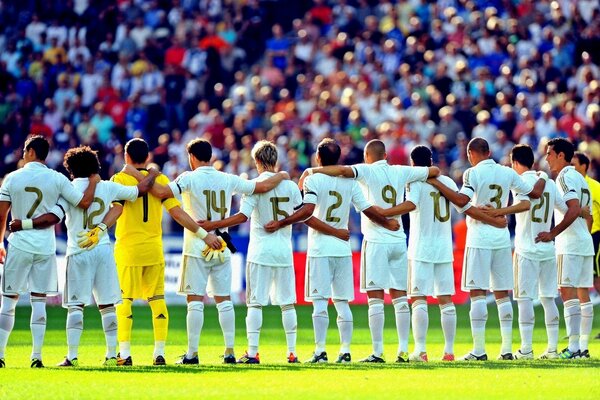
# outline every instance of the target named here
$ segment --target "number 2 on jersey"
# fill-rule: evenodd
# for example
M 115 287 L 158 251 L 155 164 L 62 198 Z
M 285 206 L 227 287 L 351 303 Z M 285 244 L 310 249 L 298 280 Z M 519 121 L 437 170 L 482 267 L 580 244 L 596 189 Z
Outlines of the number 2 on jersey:
M 93 222 L 93 220 L 95 217 L 103 214 L 105 210 L 105 203 L 101 198 L 95 197 L 94 198 L 93 202 L 89 209 L 91 209 L 93 204 L 98 204 L 98 209 L 88 214 L 88 210 L 83 210 L 83 229 L 93 229 L 98 225 Z
M 537 223 L 547 223 L 549 214 L 549 205 L 550 201 L 548 192 L 544 192 L 539 199 L 539 203 L 534 206 L 531 211 L 531 221 Z M 544 215 L 543 219 L 540 217 L 536 216 L 537 211 L 544 208 Z
M 329 191 L 329 195 L 335 197 L 336 201 L 336 202 L 329 207 L 328 206 L 326 217 L 326 222 L 331 222 L 336 223 L 341 221 L 341 219 L 332 215 L 333 211 L 340 207 L 342 203 L 342 198 L 341 194 L 336 191 Z
M 34 214 L 38 206 L 39 206 L 43 199 L 43 194 L 39 188 L 33 187 L 26 187 L 23 189 L 27 192 L 36 194 L 36 199 L 28 212 L 26 216 L 29 220 Z

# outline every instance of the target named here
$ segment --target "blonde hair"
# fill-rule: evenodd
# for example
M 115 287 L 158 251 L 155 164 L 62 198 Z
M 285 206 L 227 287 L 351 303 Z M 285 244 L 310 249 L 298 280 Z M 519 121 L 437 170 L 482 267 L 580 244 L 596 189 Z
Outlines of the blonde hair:
M 274 143 L 266 140 L 261 140 L 255 144 L 252 150 L 251 155 L 256 163 L 260 162 L 263 166 L 268 167 L 275 167 L 278 158 L 277 149 Z

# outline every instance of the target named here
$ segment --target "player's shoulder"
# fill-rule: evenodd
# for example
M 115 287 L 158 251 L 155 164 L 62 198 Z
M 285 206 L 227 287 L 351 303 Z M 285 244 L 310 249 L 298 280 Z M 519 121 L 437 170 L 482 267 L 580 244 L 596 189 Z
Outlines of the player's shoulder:
M 158 183 L 162 185 L 166 185 L 170 183 L 170 182 L 169 178 L 165 175 L 161 173 L 161 174 L 157 176 L 156 181 Z
M 438 180 L 444 184 L 444 185 L 453 187 L 457 185 L 456 184 L 454 180 L 449 177 L 445 175 L 439 175 L 437 178 Z M 416 182 L 414 183 L 427 184 L 426 182 L 425 182 Z

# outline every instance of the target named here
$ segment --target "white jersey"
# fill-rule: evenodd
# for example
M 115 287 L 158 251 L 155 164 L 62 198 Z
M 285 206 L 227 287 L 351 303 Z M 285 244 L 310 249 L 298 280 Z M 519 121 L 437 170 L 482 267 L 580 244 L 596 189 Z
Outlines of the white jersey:
M 450 202 L 433 186 L 425 182 L 413 182 L 408 185 L 406 199 L 415 205 L 416 209 L 410 212 L 410 232 L 408 246 L 408 259 L 418 261 L 433 263 L 449 263 L 453 261 L 453 246 Z M 453 190 L 458 192 L 458 188 L 452 179 L 446 176 L 439 176 L 438 180 Z M 469 204 L 465 209 L 470 208 Z M 463 208 L 458 210 L 462 212 Z
M 569 227 L 556 237 L 556 254 L 568 254 L 584 256 L 592 256 L 595 254 L 593 245 L 593 241 L 584 218 L 578 217 Z M 591 197 L 588 185 L 583 176 L 579 173 L 571 166 L 567 166 L 561 170 L 556 179 L 557 189 L 564 202 L 574 199 L 578 201 L 581 207 L 589 206 L 591 210 Z M 564 218 L 566 211 L 557 209 L 555 212 L 555 223 L 559 224 Z
M 251 227 L 247 258 L 248 262 L 270 267 L 287 267 L 293 265 L 292 242 L 291 243 L 292 226 L 290 225 L 271 233 L 267 233 L 263 226 L 274 220 L 280 220 L 292 214 L 296 210 L 302 206 L 302 197 L 297 185 L 291 181 L 287 180 L 280 183 L 276 188 L 266 193 L 244 196 L 239 211 L 251 219 Z M 274 175 L 274 172 L 263 172 L 253 181 L 262 181 Z
M 220 221 L 230 216 L 232 196 L 236 194 L 252 194 L 255 189 L 255 182 L 243 179 L 237 176 L 217 171 L 213 166 L 205 166 L 182 174 L 168 185 L 174 194 L 182 197 L 183 209 L 195 220 Z M 192 232 L 186 229 L 184 235 L 183 255 L 199 257 L 205 246 L 205 242 L 198 237 Z M 226 257 L 230 257 L 230 252 L 227 248 L 224 253 Z
M 371 206 L 364 196 L 357 182 L 353 180 L 320 174 L 316 174 L 306 178 L 304 185 L 304 203 L 316 205 L 313 216 L 337 229 L 348 229 L 348 224 L 350 208 L 352 204 L 359 213 Z M 309 227 L 308 234 L 308 257 L 342 257 L 351 256 L 351 248 L 350 243 L 330 235 L 323 234 Z
M 428 167 L 414 167 L 395 165 L 389 165 L 386 160 L 381 160 L 371 164 L 359 164 L 352 166 L 354 173 L 367 200 L 372 204 L 386 209 L 400 204 L 404 199 L 405 186 L 409 183 L 416 181 L 426 181 L 428 176 Z M 406 242 L 406 236 L 402 227 L 401 216 L 394 217 L 400 224 L 400 228 L 397 232 L 389 230 L 375 223 L 368 218 L 363 216 L 361 220 L 361 229 L 365 239 L 370 242 L 391 243 Z
M 28 162 L 24 167 L 7 175 L 0 190 L 0 201 L 11 203 L 11 213 L 12 219 L 32 219 L 50 212 L 57 203 L 61 196 L 69 203 L 75 206 L 83 199 L 83 193 L 74 188 L 69 180 L 63 175 L 38 162 Z M 11 245 L 23 251 L 34 254 L 50 255 L 55 253 L 56 247 L 54 228 L 49 227 L 44 229 L 27 230 L 11 233 L 7 240 Z
M 58 216 L 61 220 L 66 217 L 67 237 L 68 235 L 66 257 L 86 251 L 78 246 L 79 234 L 95 228 L 109 211 L 111 203 L 115 201 L 135 201 L 138 196 L 138 191 L 137 186 L 126 186 L 110 181 L 102 181 L 97 184 L 94 195 L 94 200 L 88 209 L 84 210 L 70 204 L 61 198 L 51 212 Z M 85 190 L 88 184 L 88 178 L 76 178 L 73 182 L 73 186 L 79 190 Z M 97 245 L 110 244 L 109 235 L 103 235 Z
M 490 205 L 497 209 L 508 206 L 509 191 L 513 189 L 516 193 L 527 195 L 533 190 L 533 185 L 524 181 L 513 169 L 497 164 L 494 160 L 489 159 L 480 162 L 474 167 L 467 169 L 463 176 L 463 186 L 459 192 L 468 196 L 474 206 Z M 508 228 L 498 228 L 467 217 L 467 230 L 466 246 L 471 248 L 496 249 L 511 247 L 510 235 Z
M 553 242 L 542 242 L 536 243 L 535 239 L 540 232 L 545 232 L 550 231 L 552 223 L 552 213 L 555 208 L 562 208 L 561 204 L 564 204 L 553 181 L 547 180 L 543 194 L 539 199 L 531 199 L 525 195 L 519 194 L 513 191 L 513 196 L 516 201 L 530 201 L 530 207 L 529 211 L 516 214 L 515 243 L 515 249 L 518 254 L 528 259 L 544 261 L 543 260 L 555 259 L 555 248 Z M 526 171 L 521 175 L 524 181 L 534 185 L 538 179 L 537 175 L 535 171 Z

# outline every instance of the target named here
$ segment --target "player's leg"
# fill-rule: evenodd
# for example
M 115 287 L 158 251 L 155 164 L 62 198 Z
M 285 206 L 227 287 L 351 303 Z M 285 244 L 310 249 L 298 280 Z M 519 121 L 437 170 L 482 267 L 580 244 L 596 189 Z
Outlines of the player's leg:
M 331 286 L 333 301 L 337 314 L 337 322 L 340 338 L 340 350 L 336 363 L 347 363 L 351 361 L 350 346 L 353 334 L 353 316 L 348 302 L 354 300 L 354 285 L 352 256 L 335 258 L 332 273 L 333 278 Z
M 441 324 L 445 342 L 444 354 L 441 361 L 454 361 L 454 344 L 456 333 L 456 308 L 452 301 L 451 296 L 455 293 L 453 263 L 436 263 L 434 266 L 434 289 L 433 294 L 438 300 L 441 317 Z
M 428 310 L 426 296 L 433 294 L 434 272 L 434 263 L 429 263 L 421 262 L 414 260 L 408 260 L 408 296 L 412 301 L 412 329 L 414 341 L 414 351 L 409 357 L 409 361 L 422 362 L 427 361 L 426 344 L 426 339 L 429 321 Z
M 246 298 L 247 306 L 246 327 L 248 347 L 246 353 L 237 362 L 242 363 L 255 364 L 259 363 L 259 342 L 263 319 L 262 310 L 262 306 L 268 304 L 272 269 L 268 267 L 263 267 L 254 263 L 248 262 L 246 268 Z
M 182 260 L 179 277 L 178 276 L 179 284 L 178 294 L 186 296 L 187 306 L 186 323 L 188 347 L 186 352 L 175 364 L 198 364 L 198 347 L 204 320 L 204 308 L 203 297 L 206 293 L 208 270 L 205 265 L 205 261 L 196 257 L 191 257 L 184 255 Z
M 579 282 L 576 284 L 577 290 L 577 296 L 580 301 L 581 313 L 580 336 L 580 351 L 581 357 L 589 358 L 589 352 L 588 347 L 594 315 L 592 302 L 590 301 L 589 288 L 593 286 L 593 257 L 581 257 L 582 263 L 580 270 Z
M 558 293 L 557 276 L 557 268 L 555 259 L 540 261 L 539 288 L 539 295 L 540 301 L 544 310 L 545 322 L 548 344 L 546 351 L 539 357 L 543 359 L 552 359 L 558 357 L 557 349 L 558 343 L 559 326 L 560 318 L 558 308 L 556 304 L 555 299 Z
M 564 313 L 567 334 L 569 341 L 568 347 L 563 350 L 559 356 L 565 359 L 575 358 L 579 356 L 580 352 L 580 346 L 581 310 L 580 301 L 577 295 L 577 289 L 572 286 L 573 276 L 575 268 L 572 264 L 578 261 L 573 257 L 568 255 L 560 254 L 557 256 L 558 276 L 558 284 L 561 297 L 563 301 Z
M 286 337 L 287 351 L 288 356 L 287 359 L 289 363 L 295 363 L 299 362 L 296 354 L 297 332 L 297 314 L 294 305 L 296 303 L 295 282 L 295 275 L 293 265 L 288 267 L 270 267 L 273 269 L 270 295 L 272 305 L 280 305 L 282 313 L 282 322 Z
M 500 249 L 492 250 L 491 279 L 490 284 L 495 296 L 500 324 L 500 328 L 502 341 L 500 355 L 497 359 L 506 360 L 511 360 L 514 358 L 512 352 L 513 312 L 512 302 L 509 296 L 509 291 L 514 289 L 513 271 L 511 259 L 512 253 L 511 248 Z
M 0 368 L 5 367 L 5 353 L 8 339 L 14 327 L 16 306 L 18 301 L 18 295 L 8 295 L 4 294 L 2 297 L 2 302 L 0 308 Z M 4 276 L 2 276 L 3 281 L 4 283 Z
M 31 292 L 30 298 L 32 309 L 30 324 L 32 336 L 32 352 L 31 357 L 32 363 L 32 367 L 40 367 L 42 358 L 42 349 L 46 332 L 47 320 L 46 305 L 47 295 L 54 295 L 58 294 L 58 283 L 56 261 L 55 255 L 48 256 L 34 255 L 34 259 L 29 278 L 29 288 Z
M 595 252 L 593 268 L 594 269 L 593 276 L 593 285 L 597 293 L 600 294 L 600 231 L 592 233 L 592 237 L 594 245 L 594 252 Z M 600 339 L 600 332 L 595 337 L 595 339 Z
M 126 366 L 132 365 L 131 348 L 131 336 L 133 325 L 132 305 L 134 298 L 141 298 L 143 294 L 141 289 L 142 285 L 142 281 L 141 277 L 142 271 L 142 267 L 134 267 L 117 265 L 117 271 L 119 283 L 122 293 L 122 303 L 116 306 L 116 310 L 118 329 L 117 337 L 118 341 L 119 353 L 117 359 L 119 365 Z
M 389 278 L 390 280 L 389 287 L 389 291 L 394 309 L 398 341 L 397 362 L 403 362 L 408 360 L 408 344 L 410 332 L 410 326 L 411 318 L 407 295 L 408 267 L 408 262 L 406 250 L 406 246 L 403 242 L 399 244 L 388 245 Z
M 527 259 L 516 253 L 513 258 L 514 282 L 514 296 L 517 302 L 519 313 L 518 321 L 521 343 L 519 350 L 515 354 L 515 358 L 520 359 L 533 359 L 533 352 L 532 343 L 535 318 L 533 300 L 537 295 L 538 277 L 540 273 L 540 261 Z
M 162 263 L 143 268 L 142 278 L 145 296 L 147 296 L 148 303 L 151 309 L 153 321 L 154 338 L 153 365 L 165 365 L 165 348 L 168 332 L 169 316 L 164 297 L 164 273 L 165 265 Z
M 328 305 L 331 294 L 331 289 L 332 275 L 331 275 L 329 258 L 323 257 L 308 257 L 306 262 L 305 277 L 305 300 L 313 303 L 313 310 L 312 317 L 315 345 L 315 349 L 311 358 L 306 362 L 311 363 L 320 363 L 328 361 L 326 350 L 326 337 L 329 324 Z
M 102 321 L 102 325 L 105 337 L 106 346 L 105 359 L 105 366 L 116 366 L 117 330 L 117 321 L 116 310 L 114 304 L 100 304 L 98 307 L 100 311 Z
M 32 367 L 36 360 L 41 360 L 43 343 L 44 341 L 47 323 L 46 304 L 46 295 L 42 293 L 31 292 L 30 295 L 30 301 L 32 310 L 30 322 L 30 326 L 32 337 L 32 351 L 31 355 Z
M 84 304 L 73 304 L 68 306 L 66 325 L 67 342 L 68 350 L 67 355 L 64 361 L 57 366 L 61 367 L 67 367 L 78 366 L 78 351 L 83 328 L 83 314 Z
M 213 297 L 216 303 L 216 307 L 218 312 L 219 323 L 221 327 L 224 339 L 225 348 L 223 358 L 223 363 L 236 363 L 234 352 L 235 326 L 235 313 L 232 301 L 230 296 L 231 286 L 231 263 L 229 258 L 223 263 L 219 263 L 218 258 L 210 262 L 217 263 L 217 265 L 211 267 L 208 279 L 207 292 L 209 296 Z
M 470 319 L 473 342 L 473 350 L 462 358 L 465 360 L 476 360 L 480 361 L 487 360 L 487 355 L 485 349 L 485 332 L 488 315 L 486 299 L 486 292 L 489 288 L 491 257 L 491 250 L 472 248 L 467 247 L 465 251 L 462 276 L 462 290 L 470 292 L 470 311 L 469 315 Z
M 351 361 L 351 356 L 350 345 L 352 341 L 353 333 L 353 315 L 350 308 L 348 300 L 344 300 L 332 299 L 337 313 L 337 322 L 340 338 L 340 347 L 337 363 L 347 363 Z

